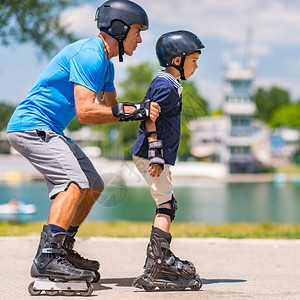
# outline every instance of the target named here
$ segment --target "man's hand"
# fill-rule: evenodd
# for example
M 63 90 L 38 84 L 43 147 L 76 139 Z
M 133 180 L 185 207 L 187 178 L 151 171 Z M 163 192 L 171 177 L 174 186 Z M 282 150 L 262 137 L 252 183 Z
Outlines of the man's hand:
M 149 116 L 152 121 L 155 122 L 157 118 L 158 117 L 161 110 L 161 109 L 158 103 L 154 102 L 151 102 L 150 107 L 150 116 Z
M 161 167 L 157 165 L 152 163 L 149 168 L 148 171 L 149 172 L 151 177 L 158 177 L 160 176 L 162 172 L 162 168 Z

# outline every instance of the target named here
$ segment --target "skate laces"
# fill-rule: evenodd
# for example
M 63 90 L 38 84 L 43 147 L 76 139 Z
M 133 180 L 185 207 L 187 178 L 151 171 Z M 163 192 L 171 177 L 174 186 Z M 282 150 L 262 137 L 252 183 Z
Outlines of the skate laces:
M 67 249 L 67 252 L 68 256 L 72 256 L 71 257 L 76 259 L 79 260 L 83 261 L 87 261 L 89 260 L 83 257 L 76 251 L 72 249 Z
M 74 267 L 70 262 L 63 257 L 59 256 L 61 257 L 57 257 L 57 262 L 60 264 L 70 267 Z

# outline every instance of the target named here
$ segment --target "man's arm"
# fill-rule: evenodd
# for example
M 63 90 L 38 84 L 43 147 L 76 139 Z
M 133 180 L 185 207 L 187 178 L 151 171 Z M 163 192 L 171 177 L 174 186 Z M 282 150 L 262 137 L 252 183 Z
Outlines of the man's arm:
M 93 124 L 102 124 L 118 122 L 120 118 L 113 116 L 112 109 L 111 105 L 114 105 L 118 103 L 116 99 L 116 91 L 108 92 L 104 93 L 104 103 L 95 103 L 96 93 L 89 89 L 85 87 L 78 84 L 74 84 L 74 93 L 76 112 L 78 119 L 80 123 Z M 159 114 L 160 110 L 160 106 L 156 103 L 151 102 L 149 119 L 155 121 Z M 132 105 L 124 107 L 126 115 L 132 113 L 136 110 Z
M 116 99 L 117 93 L 116 95 L 116 90 L 109 92 L 101 92 L 97 94 L 97 97 L 98 103 L 105 105 L 103 106 L 111 107 L 116 104 L 118 103 Z

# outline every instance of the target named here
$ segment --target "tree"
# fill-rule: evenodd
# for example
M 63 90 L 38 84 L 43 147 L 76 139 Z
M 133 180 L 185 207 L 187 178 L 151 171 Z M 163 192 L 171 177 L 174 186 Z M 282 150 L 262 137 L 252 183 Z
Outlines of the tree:
M 300 128 L 300 102 L 296 102 L 298 103 L 283 105 L 274 110 L 269 120 L 269 125 L 272 127 L 277 127 L 284 126 L 289 127 Z
M 0 4 L 0 42 L 3 45 L 9 45 L 13 42 L 24 43 L 31 41 L 42 50 L 45 54 L 49 54 L 56 49 L 56 42 L 59 40 L 65 40 L 69 42 L 74 41 L 74 36 L 66 32 L 60 21 L 59 15 L 62 10 L 74 4 L 77 1 L 65 0 L 58 0 L 54 1 L 46 0 L 2 0 Z
M 257 109 L 257 118 L 258 118 L 266 122 L 268 122 L 269 121 L 274 110 L 283 105 L 289 104 L 291 102 L 289 92 L 285 90 L 275 86 L 270 88 L 272 89 L 267 90 L 259 87 L 254 96 L 254 99 L 256 103 Z
M 7 126 L 9 120 L 11 116 L 14 111 L 15 107 L 5 103 L 1 102 L 0 103 L 0 131 L 5 130 Z

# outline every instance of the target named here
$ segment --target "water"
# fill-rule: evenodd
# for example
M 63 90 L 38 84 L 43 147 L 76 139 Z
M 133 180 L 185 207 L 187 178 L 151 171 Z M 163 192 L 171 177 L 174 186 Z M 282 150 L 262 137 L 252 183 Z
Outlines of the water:
M 242 222 L 259 223 L 263 222 L 286 223 L 300 223 L 300 184 L 294 183 L 239 183 L 199 182 L 199 184 L 188 187 L 175 187 L 175 196 L 178 201 L 178 211 L 176 215 L 176 222 L 190 222 L 216 224 Z M 102 196 L 94 206 L 87 220 L 92 221 L 122 220 L 137 221 L 152 221 L 155 208 L 154 202 L 147 187 L 134 187 L 108 186 Z M 33 216 L 24 216 L 20 221 L 46 221 L 51 202 L 48 198 L 47 191 L 44 182 L 31 182 L 12 185 L 0 183 L 0 204 L 6 203 L 12 198 L 36 205 L 37 211 Z

